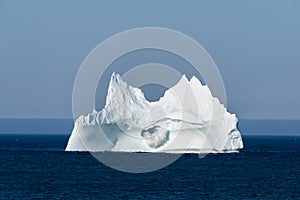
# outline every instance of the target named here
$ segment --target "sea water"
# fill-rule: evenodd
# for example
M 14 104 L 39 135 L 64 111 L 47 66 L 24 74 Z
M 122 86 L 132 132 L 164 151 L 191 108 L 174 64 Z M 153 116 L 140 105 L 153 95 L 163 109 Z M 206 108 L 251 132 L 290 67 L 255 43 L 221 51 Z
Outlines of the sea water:
M 226 154 L 210 154 L 201 159 L 196 154 L 186 154 L 167 167 L 150 173 L 136 174 L 120 172 L 103 165 L 87 152 L 64 152 L 69 134 L 45 132 L 30 134 L 28 132 L 20 134 L 14 133 L 0 134 L 0 199 L 80 199 L 84 198 L 99 199 L 216 199 L 300 199 L 300 136 L 243 136 L 245 148 L 240 153 Z

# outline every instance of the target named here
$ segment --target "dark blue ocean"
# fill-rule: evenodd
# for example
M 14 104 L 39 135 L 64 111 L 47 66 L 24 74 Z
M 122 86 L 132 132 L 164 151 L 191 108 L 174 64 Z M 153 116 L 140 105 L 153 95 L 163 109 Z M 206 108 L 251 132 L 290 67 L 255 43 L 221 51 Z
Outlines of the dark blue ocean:
M 47 131 L 42 132 L 42 128 L 26 128 L 26 122 L 19 127 L 5 128 L 12 125 L 7 121 L 2 121 L 0 139 L 0 199 L 126 199 L 300 199 L 300 137 L 296 135 L 292 136 L 252 136 L 247 134 L 243 136 L 245 148 L 239 153 L 227 154 L 211 154 L 202 159 L 196 155 L 190 154 L 184 155 L 172 164 L 163 169 L 149 173 L 139 174 L 126 173 L 114 170 L 100 163 L 90 153 L 64 152 L 69 135 L 65 133 L 61 133 L 59 127 L 66 129 L 72 129 L 72 125 L 63 123 L 50 128 L 43 121 L 39 125 L 43 127 L 47 126 Z

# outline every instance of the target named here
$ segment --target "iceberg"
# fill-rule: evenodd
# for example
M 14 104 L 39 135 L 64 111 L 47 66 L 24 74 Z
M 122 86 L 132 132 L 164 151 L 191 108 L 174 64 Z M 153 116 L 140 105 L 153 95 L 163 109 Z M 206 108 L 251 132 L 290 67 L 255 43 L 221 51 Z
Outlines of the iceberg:
M 87 115 L 82 115 L 75 121 L 73 130 L 67 144 L 66 151 L 80 151 L 101 152 L 105 151 L 120 152 L 142 152 L 177 153 L 217 153 L 236 152 L 244 147 L 240 132 L 237 127 L 238 120 L 235 114 L 230 114 L 217 98 L 213 97 L 208 87 L 204 85 L 194 76 L 189 81 L 184 74 L 179 82 L 167 90 L 159 100 L 154 102 L 149 102 L 145 97 L 143 92 L 138 88 L 132 86 L 125 82 L 119 74 L 113 73 L 109 84 L 105 107 L 99 113 L 95 109 Z

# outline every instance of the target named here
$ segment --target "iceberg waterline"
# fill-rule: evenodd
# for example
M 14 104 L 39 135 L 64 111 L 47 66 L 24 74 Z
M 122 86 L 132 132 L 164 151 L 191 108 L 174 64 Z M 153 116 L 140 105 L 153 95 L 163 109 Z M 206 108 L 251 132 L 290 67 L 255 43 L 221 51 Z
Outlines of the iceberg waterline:
M 221 104 L 217 98 L 213 97 L 208 87 L 204 85 L 194 76 L 189 81 L 184 74 L 177 84 L 167 90 L 164 95 L 157 102 L 150 102 L 146 100 L 142 91 L 138 88 L 132 87 L 123 80 L 119 74 L 113 72 L 109 85 L 105 106 L 99 113 L 94 109 L 91 113 L 85 116 L 81 115 L 76 121 L 71 135 L 67 144 L 66 151 L 91 151 L 96 152 L 101 151 L 145 152 L 187 153 L 230 152 L 243 148 L 243 144 L 240 132 L 237 127 L 238 120 L 235 114 L 229 113 L 225 107 Z

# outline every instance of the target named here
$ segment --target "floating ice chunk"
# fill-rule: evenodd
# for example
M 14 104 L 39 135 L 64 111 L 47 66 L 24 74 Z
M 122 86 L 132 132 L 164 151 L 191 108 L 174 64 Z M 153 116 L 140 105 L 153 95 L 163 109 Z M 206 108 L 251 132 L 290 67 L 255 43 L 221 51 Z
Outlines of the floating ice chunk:
M 112 151 L 147 152 L 178 152 L 182 153 L 191 152 L 195 153 L 210 152 L 222 152 L 235 151 L 243 148 L 243 142 L 239 131 L 237 125 L 238 120 L 235 114 L 229 113 L 225 107 L 221 104 L 217 98 L 213 97 L 208 87 L 202 84 L 197 78 L 193 77 L 189 81 L 184 74 L 177 84 L 167 90 L 164 95 L 157 102 L 148 102 L 145 98 L 143 92 L 138 88 L 132 87 L 123 80 L 119 74 L 113 73 L 109 85 L 105 107 L 99 112 L 94 110 L 86 116 L 81 116 L 76 120 L 74 128 L 67 144 L 66 151 Z

